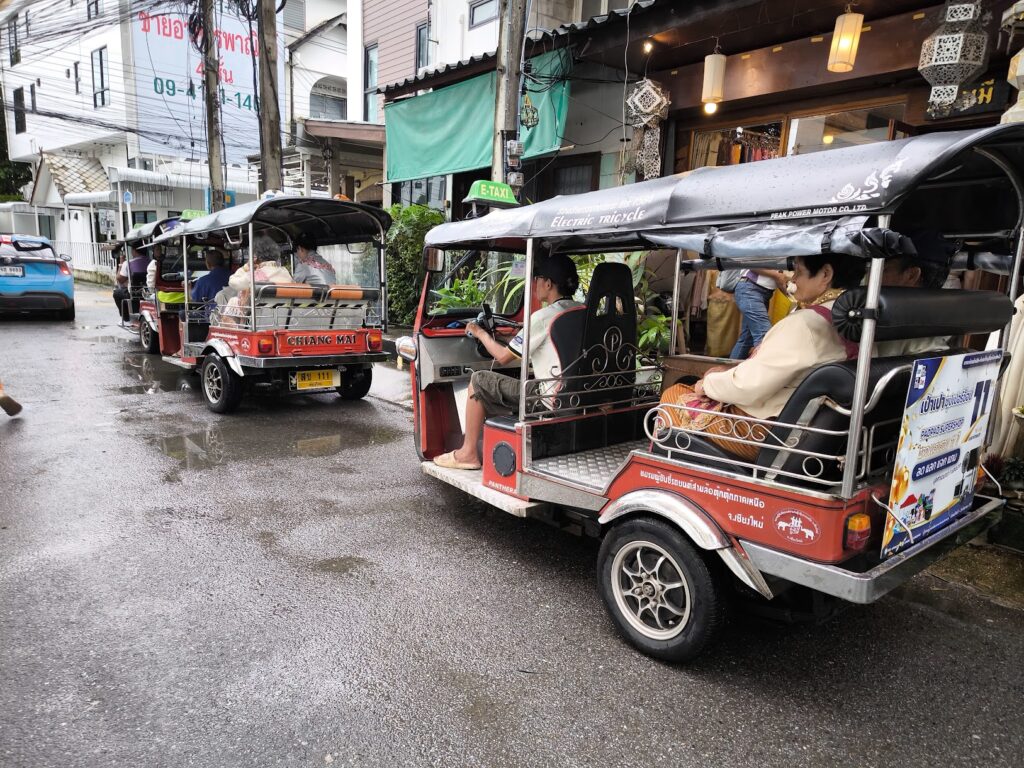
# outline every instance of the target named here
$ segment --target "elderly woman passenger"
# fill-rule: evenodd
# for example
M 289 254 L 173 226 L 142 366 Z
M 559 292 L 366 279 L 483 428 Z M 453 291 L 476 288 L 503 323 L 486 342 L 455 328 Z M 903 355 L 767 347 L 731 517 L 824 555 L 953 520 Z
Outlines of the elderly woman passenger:
M 865 261 L 856 258 L 834 254 L 796 258 L 792 295 L 802 307 L 781 320 L 767 332 L 755 355 L 732 368 L 711 368 L 695 385 L 678 384 L 668 387 L 660 398 L 663 404 L 687 405 L 707 411 L 719 411 L 727 416 L 668 408 L 674 425 L 706 432 L 710 435 L 736 435 L 755 443 L 765 439 L 765 427 L 754 424 L 748 429 L 733 430 L 737 420 L 728 416 L 749 416 L 759 419 L 773 419 L 779 415 L 791 395 L 811 370 L 823 364 L 848 359 L 856 355 L 856 347 L 840 338 L 830 321 L 832 303 L 846 290 L 859 286 L 865 274 Z M 760 446 L 712 438 L 719 447 L 747 461 L 754 461 Z

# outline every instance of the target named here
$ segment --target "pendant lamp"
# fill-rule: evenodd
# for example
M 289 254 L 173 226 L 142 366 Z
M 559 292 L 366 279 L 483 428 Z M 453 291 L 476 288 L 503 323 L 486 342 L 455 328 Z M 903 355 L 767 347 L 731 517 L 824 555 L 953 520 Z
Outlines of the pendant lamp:
M 827 67 L 829 72 L 843 73 L 850 72 L 854 67 L 862 29 L 864 16 L 858 13 L 851 12 L 851 6 L 847 5 L 845 13 L 837 17 Z
M 727 57 L 719 51 L 716 45 L 715 52 L 705 57 L 704 75 L 701 100 L 705 105 L 721 103 L 724 99 L 724 85 L 726 62 Z

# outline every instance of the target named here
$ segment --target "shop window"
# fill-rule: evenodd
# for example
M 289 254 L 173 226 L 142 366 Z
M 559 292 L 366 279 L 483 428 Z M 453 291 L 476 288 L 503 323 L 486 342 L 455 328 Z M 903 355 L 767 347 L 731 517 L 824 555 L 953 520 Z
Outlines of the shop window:
M 624 10 L 631 5 L 629 0 L 577 0 L 577 11 L 576 16 L 577 20 L 585 22 L 594 17 L 608 14 L 611 10 Z
M 376 44 L 364 48 L 364 121 L 373 123 L 378 121 L 378 96 L 377 92 L 378 62 L 378 49 Z
M 36 92 L 36 88 L 35 84 L 30 84 L 30 110 L 33 114 L 37 111 Z
M 91 56 L 94 109 L 110 105 L 110 95 L 107 48 L 105 46 L 92 52 Z
M 15 131 L 16 134 L 21 134 L 26 132 L 26 117 L 24 88 L 19 87 L 13 90 L 13 107 Z
M 446 176 L 434 176 L 392 184 L 392 202 L 404 205 L 422 205 L 439 210 L 444 210 Z
M 691 168 L 727 166 L 778 157 L 780 153 L 780 143 L 783 125 L 781 121 L 755 125 L 739 126 L 714 130 L 697 132 L 694 137 L 691 152 Z
M 471 3 L 470 8 L 469 29 L 492 21 L 497 18 L 499 7 L 498 0 L 478 0 L 480 1 Z
M 418 25 L 416 28 L 415 49 L 416 53 L 416 64 L 417 70 L 427 67 L 429 64 L 429 49 L 428 24 L 425 22 Z
M 872 143 L 898 137 L 896 129 L 904 114 L 904 104 L 897 104 L 791 119 L 786 154 L 792 155 L 803 154 L 856 145 Z
M 155 222 L 157 219 L 156 211 L 147 211 L 132 211 L 132 225 L 135 226 Z
M 87 18 L 90 20 L 98 18 L 102 13 L 101 0 L 88 0 L 87 5 Z

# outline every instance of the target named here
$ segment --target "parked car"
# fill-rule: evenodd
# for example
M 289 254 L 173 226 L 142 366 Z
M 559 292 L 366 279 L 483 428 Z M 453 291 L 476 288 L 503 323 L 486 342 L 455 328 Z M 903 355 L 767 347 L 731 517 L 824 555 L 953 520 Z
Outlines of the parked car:
M 49 312 L 56 311 L 62 320 L 73 320 L 75 316 L 74 283 L 68 256 L 58 256 L 49 240 L 43 237 L 12 234 L 0 235 L 0 312 Z

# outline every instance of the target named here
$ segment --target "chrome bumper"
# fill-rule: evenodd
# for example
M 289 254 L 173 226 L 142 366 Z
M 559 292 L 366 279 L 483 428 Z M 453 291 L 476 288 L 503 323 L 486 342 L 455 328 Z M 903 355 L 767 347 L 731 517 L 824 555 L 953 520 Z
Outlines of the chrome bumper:
M 323 367 L 343 367 L 349 365 L 357 365 L 388 361 L 390 357 L 387 353 L 368 353 L 353 355 L 341 355 L 278 357 L 262 357 L 238 355 L 236 359 L 244 367 L 263 369 L 277 369 L 281 368 L 296 369 Z
M 854 603 L 863 604 L 874 602 L 951 551 L 984 532 L 999 520 L 1005 500 L 978 496 L 985 502 L 943 529 L 865 572 L 854 572 L 835 565 L 817 563 L 746 541 L 739 542 L 754 565 L 764 574 L 781 578 Z

